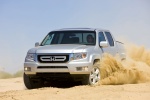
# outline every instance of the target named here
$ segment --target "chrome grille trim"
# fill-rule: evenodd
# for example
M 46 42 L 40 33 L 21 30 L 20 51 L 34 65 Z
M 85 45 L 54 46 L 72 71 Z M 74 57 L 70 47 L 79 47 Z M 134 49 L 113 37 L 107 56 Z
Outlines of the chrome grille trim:
M 68 62 L 70 58 L 69 59 L 69 54 L 38 54 L 37 57 L 37 61 L 41 63 L 64 63 Z
M 42 56 L 40 57 L 41 61 L 65 61 L 66 60 L 66 56 Z

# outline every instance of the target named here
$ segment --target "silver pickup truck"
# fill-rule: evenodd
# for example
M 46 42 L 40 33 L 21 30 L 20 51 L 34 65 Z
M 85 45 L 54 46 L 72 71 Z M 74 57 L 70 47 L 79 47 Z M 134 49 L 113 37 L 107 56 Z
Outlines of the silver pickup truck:
M 125 52 L 123 46 L 124 45 L 120 42 L 115 41 L 115 40 L 110 31 L 101 29 L 85 28 L 69 28 L 65 29 L 61 29 L 52 31 L 47 34 L 47 35 L 39 45 L 39 43 L 35 43 L 35 47 L 29 50 L 25 59 L 24 66 L 24 83 L 27 88 L 30 89 L 42 87 L 45 82 L 48 82 L 60 80 L 64 80 L 71 79 L 75 81 L 81 81 L 83 85 L 84 84 L 94 85 L 99 81 L 101 77 L 100 75 L 99 62 L 101 61 L 103 53 L 108 53 L 114 56 L 117 54 L 120 55 L 121 60 L 125 59 Z

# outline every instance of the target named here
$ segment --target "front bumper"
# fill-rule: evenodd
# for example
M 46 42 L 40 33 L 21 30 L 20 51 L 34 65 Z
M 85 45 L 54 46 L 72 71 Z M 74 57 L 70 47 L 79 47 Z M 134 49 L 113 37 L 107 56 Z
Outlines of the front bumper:
M 45 63 L 29 62 L 25 62 L 24 64 L 24 68 L 25 68 L 29 67 L 30 69 L 29 71 L 25 70 L 24 69 L 25 74 L 30 75 L 35 75 L 37 73 L 63 73 L 78 74 L 89 74 L 92 68 L 92 64 L 89 62 L 76 62 L 60 63 Z M 80 70 L 82 71 L 77 70 L 77 67 L 88 67 L 88 69 L 86 70 Z M 56 68 L 38 68 L 38 66 L 53 66 Z M 66 66 L 66 68 L 59 68 L 59 66 Z M 58 65 L 58 69 L 57 67 Z

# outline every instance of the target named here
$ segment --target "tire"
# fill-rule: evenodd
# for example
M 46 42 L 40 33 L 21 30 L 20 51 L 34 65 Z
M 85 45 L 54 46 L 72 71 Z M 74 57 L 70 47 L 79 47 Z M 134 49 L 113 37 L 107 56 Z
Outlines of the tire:
M 89 75 L 85 76 L 85 78 L 82 82 L 83 85 L 92 85 L 93 86 L 97 84 L 100 79 L 100 73 L 99 64 L 94 64 L 92 70 Z
M 33 80 L 28 76 L 24 73 L 23 77 L 24 81 L 24 83 L 27 89 L 31 89 L 40 88 L 42 87 L 42 81 L 39 79 Z

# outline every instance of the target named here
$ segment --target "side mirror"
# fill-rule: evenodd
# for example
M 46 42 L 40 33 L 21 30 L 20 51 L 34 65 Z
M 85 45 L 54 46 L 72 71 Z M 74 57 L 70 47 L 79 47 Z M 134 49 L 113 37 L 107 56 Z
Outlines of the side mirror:
M 35 47 L 38 47 L 39 46 L 39 42 L 36 42 L 35 45 Z
M 99 43 L 100 47 L 108 47 L 108 42 L 106 41 L 102 41 Z

